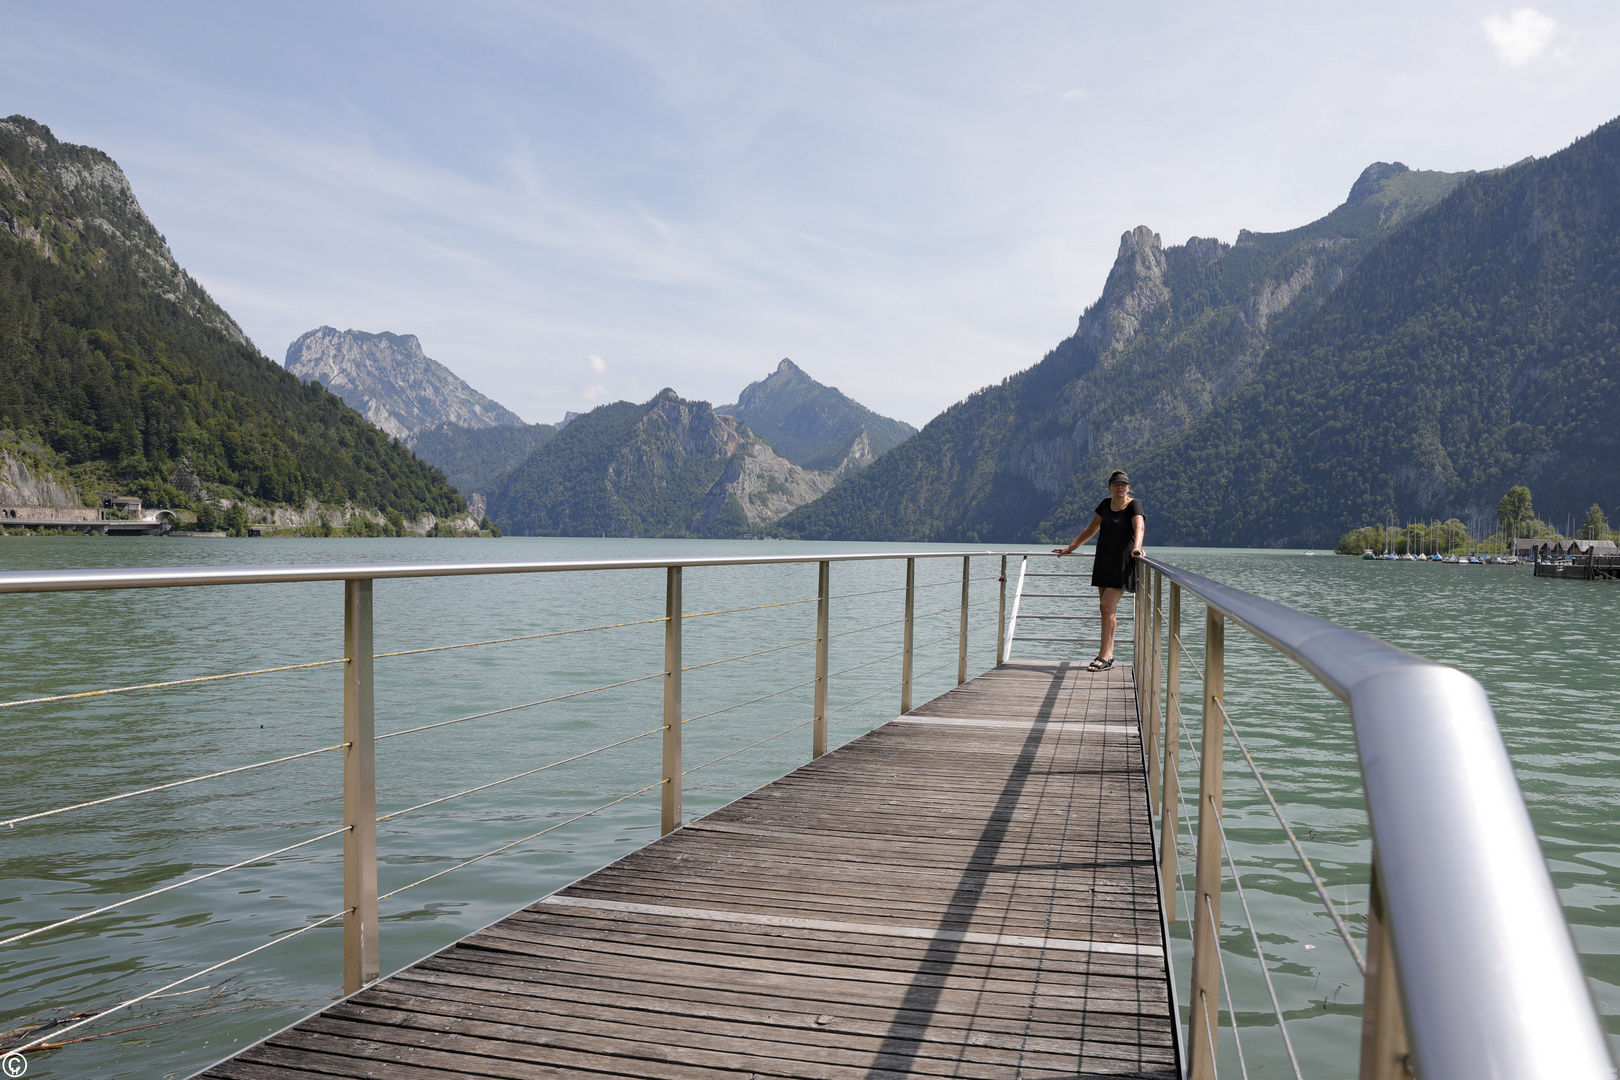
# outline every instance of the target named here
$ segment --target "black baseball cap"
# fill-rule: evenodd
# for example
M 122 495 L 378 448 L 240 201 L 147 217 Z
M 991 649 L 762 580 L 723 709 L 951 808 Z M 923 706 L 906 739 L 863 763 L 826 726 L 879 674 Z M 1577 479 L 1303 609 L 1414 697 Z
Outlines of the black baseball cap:
M 1109 486 L 1119 482 L 1130 483 L 1130 478 L 1123 470 L 1115 470 L 1111 475 L 1108 482 Z

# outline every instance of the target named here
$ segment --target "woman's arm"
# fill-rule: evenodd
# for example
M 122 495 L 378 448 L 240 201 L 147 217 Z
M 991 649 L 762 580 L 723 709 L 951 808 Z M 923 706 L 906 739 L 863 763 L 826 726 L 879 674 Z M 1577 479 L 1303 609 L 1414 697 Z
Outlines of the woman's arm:
M 1094 514 L 1093 519 L 1075 539 L 1075 540 L 1065 547 L 1052 549 L 1055 555 L 1061 556 L 1072 552 L 1087 540 L 1093 536 L 1100 530 L 1101 522 L 1100 515 Z M 1140 529 L 1137 535 L 1140 536 Z
M 1132 518 L 1134 529 L 1134 538 L 1132 555 L 1139 558 L 1143 556 L 1143 544 L 1145 532 L 1145 519 L 1140 513 Z

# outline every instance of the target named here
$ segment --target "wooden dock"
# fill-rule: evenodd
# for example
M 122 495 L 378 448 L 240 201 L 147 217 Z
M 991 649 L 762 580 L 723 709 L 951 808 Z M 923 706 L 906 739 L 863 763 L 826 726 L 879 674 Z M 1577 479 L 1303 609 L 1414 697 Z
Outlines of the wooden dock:
M 621 1077 L 714 1080 L 939 1077 L 1176 1077 L 1177 1054 L 1141 747 L 1128 665 L 1095 676 L 1072 664 L 1011 663 L 985 674 L 749 795 L 203 1072 L 216 1080 L 465 1080 L 469 1078 Z

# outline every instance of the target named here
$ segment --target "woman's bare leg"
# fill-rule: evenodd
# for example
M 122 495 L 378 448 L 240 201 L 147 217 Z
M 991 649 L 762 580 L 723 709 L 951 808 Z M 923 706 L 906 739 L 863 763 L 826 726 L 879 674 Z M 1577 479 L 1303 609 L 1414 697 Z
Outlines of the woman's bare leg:
M 1101 642 L 1098 656 L 1103 659 L 1112 659 L 1117 626 L 1117 606 L 1125 590 L 1119 588 L 1099 588 L 1099 597 L 1102 629 Z

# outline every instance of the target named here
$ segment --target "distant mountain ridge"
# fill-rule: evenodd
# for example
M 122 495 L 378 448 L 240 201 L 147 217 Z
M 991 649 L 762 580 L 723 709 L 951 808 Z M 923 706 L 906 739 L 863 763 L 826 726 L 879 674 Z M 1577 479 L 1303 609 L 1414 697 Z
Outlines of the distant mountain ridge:
M 718 413 L 705 402 L 687 401 L 667 388 L 646 403 L 617 402 L 576 417 L 513 470 L 489 500 L 489 515 L 508 533 L 535 535 L 678 537 L 683 536 L 736 537 L 751 534 L 789 510 L 819 496 L 833 485 L 831 474 L 804 470 L 776 453 L 737 418 Z
M 207 499 L 307 508 L 310 502 L 453 519 L 467 508 L 438 471 L 421 462 L 325 389 L 306 385 L 257 351 L 232 318 L 181 268 L 140 205 L 118 163 L 97 149 L 60 142 L 47 127 L 21 115 L 0 121 L 0 429 L 19 446 L 38 445 L 82 492 L 102 487 L 142 497 L 150 505 L 197 508 Z
M 1096 503 L 1107 473 L 1190 427 L 1255 378 L 1267 349 L 1317 311 L 1380 242 L 1432 208 L 1472 175 L 1414 171 L 1400 163 L 1374 163 L 1356 180 L 1345 203 L 1314 223 L 1283 233 L 1241 232 L 1233 245 L 1199 236 L 1169 248 L 1145 225 L 1126 232 L 1100 298 L 1081 315 L 1075 332 L 1037 364 L 954 405 L 868 468 L 844 480 L 824 498 L 793 511 L 775 526 L 782 534 L 821 539 L 1018 542 L 1055 535 L 1071 525 L 1071 509 Z
M 718 406 L 715 412 L 740 418 L 779 454 L 803 468 L 842 475 L 866 465 L 916 433 L 912 425 L 877 414 L 836 389 L 819 383 L 785 357 L 771 375 L 744 388 L 735 404 Z
M 498 488 L 508 474 L 557 433 L 559 427 L 548 424 L 504 424 L 476 429 L 446 423 L 418 429 L 411 435 L 411 449 L 417 456 L 442 470 L 450 483 L 468 499 L 475 517 L 482 517 L 489 498 Z
M 408 444 L 413 433 L 423 428 L 447 423 L 469 428 L 524 424 L 519 416 L 479 392 L 440 363 L 426 356 L 418 338 L 412 334 L 372 333 L 323 326 L 301 336 L 288 346 L 285 368 L 306 382 L 317 381 L 384 430 Z

